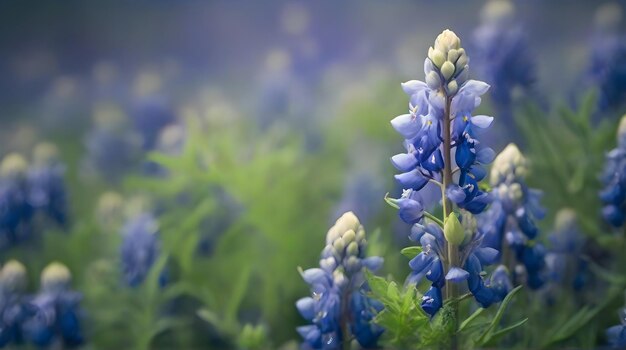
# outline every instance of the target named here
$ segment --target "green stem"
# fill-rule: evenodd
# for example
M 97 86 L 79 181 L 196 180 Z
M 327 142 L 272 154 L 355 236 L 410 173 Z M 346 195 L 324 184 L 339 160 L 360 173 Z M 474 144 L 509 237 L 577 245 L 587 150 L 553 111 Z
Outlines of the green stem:
M 428 212 L 425 211 L 424 214 L 424 216 L 435 222 L 440 226 L 443 228 L 444 223 L 438 218 L 432 214 Z
M 443 118 L 443 153 L 444 161 L 443 178 L 442 199 L 445 221 L 452 212 L 452 203 L 446 195 L 445 191 L 452 183 L 451 143 L 451 121 L 450 117 L 451 98 L 446 96 L 446 100 Z M 446 242 L 447 252 L 447 260 L 445 264 L 445 273 L 447 274 L 451 267 L 460 266 L 459 257 L 459 246 Z M 458 327 L 458 303 L 453 301 L 450 305 L 453 318 L 453 328 L 456 332 L 452 335 L 451 344 L 451 349 L 458 349 L 458 340 L 456 334 Z M 446 300 L 455 300 L 458 296 L 459 292 L 453 282 L 446 281 Z

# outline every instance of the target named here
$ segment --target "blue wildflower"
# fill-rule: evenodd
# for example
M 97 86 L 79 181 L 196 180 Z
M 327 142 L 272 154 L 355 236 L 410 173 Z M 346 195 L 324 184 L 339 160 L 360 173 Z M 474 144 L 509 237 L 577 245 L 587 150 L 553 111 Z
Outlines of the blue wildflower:
M 8 345 L 18 345 L 24 343 L 23 325 L 24 321 L 32 314 L 31 308 L 29 308 L 23 294 L 26 286 L 26 269 L 21 263 L 14 260 L 10 260 L 4 265 L 0 273 L 0 347 L 4 347 Z
M 604 187 L 600 194 L 600 198 L 604 205 L 602 212 L 604 219 L 611 225 L 615 227 L 621 227 L 626 220 L 626 115 L 621 119 L 617 134 L 618 144 L 616 148 L 607 153 L 605 167 L 601 179 Z
M 539 231 L 534 222 L 544 216 L 544 211 L 540 204 L 541 192 L 527 187 L 524 180 L 528 170 L 526 160 L 515 144 L 510 144 L 496 157 L 491 171 L 490 180 L 493 190 L 493 205 L 480 217 L 481 227 L 484 233 L 483 246 L 492 248 L 502 251 L 506 250 L 511 252 L 515 261 L 504 261 L 503 263 L 511 268 L 517 267 L 509 264 L 521 264 L 523 269 L 514 269 L 516 274 L 525 276 L 527 284 L 532 288 L 539 288 L 544 282 L 543 270 L 545 265 L 545 247 L 536 241 Z
M 126 222 L 122 228 L 123 241 L 120 249 L 122 270 L 123 278 L 127 285 L 134 287 L 142 283 L 147 276 L 152 266 L 158 258 L 159 250 L 158 231 L 159 227 L 157 222 L 153 215 L 148 213 L 142 213 L 132 217 Z
M 554 230 L 548 237 L 550 245 L 549 250 L 545 258 L 548 275 L 552 286 L 568 286 L 576 290 L 580 290 L 585 284 L 587 277 L 587 263 L 582 257 L 585 240 L 578 226 L 576 218 L 576 214 L 572 209 L 565 208 L 558 212 L 556 217 Z
M 133 169 L 136 165 L 141 154 L 142 141 L 140 136 L 128 127 L 126 118 L 121 110 L 114 106 L 103 106 L 96 109 L 94 116 L 95 122 L 94 128 L 87 134 L 86 141 L 87 154 L 84 165 L 85 169 L 88 173 L 101 176 L 105 179 L 113 182 L 118 180 L 127 172 Z
M 511 117 L 512 102 L 516 93 L 520 92 L 527 93 L 531 92 L 536 77 L 535 68 L 535 63 L 528 49 L 528 41 L 523 26 L 515 20 L 515 8 L 510 0 L 490 0 L 483 9 L 480 27 L 475 30 L 473 38 L 472 53 L 478 64 L 477 69 L 481 77 L 493 87 L 491 97 L 498 114 L 504 117 Z
M 622 348 L 626 347 L 626 307 L 623 307 L 618 313 L 620 321 L 620 324 L 611 327 L 606 330 L 606 336 L 609 343 L 612 347 L 617 348 Z
M 142 145 L 144 150 L 151 150 L 155 148 L 161 132 L 166 127 L 175 123 L 176 117 L 171 107 L 164 98 L 154 95 L 141 97 L 134 105 L 129 115 L 135 129 L 142 137 Z
M 303 298 L 296 302 L 296 306 L 301 315 L 313 324 L 296 328 L 304 341 L 302 348 L 332 350 L 342 348 L 343 343 L 353 337 L 363 348 L 374 348 L 384 329 L 371 323 L 374 316 L 382 310 L 382 304 L 368 297 L 364 293 L 367 287 L 363 275 L 363 268 L 375 271 L 382 265 L 382 257 L 365 257 L 367 245 L 365 238 L 365 232 L 358 219 L 351 211 L 341 216 L 327 234 L 326 245 L 321 254 L 320 268 L 308 269 L 302 272 L 303 279 L 311 286 L 312 296 Z M 344 334 L 349 328 L 350 334 Z
M 80 305 L 81 295 L 71 290 L 70 285 L 71 275 L 68 269 L 62 264 L 53 262 L 42 271 L 40 292 L 30 302 L 35 310 L 34 315 L 24 323 L 24 331 L 29 341 L 40 347 L 49 347 L 60 346 L 68 348 L 79 347 L 84 341 L 81 326 L 82 311 Z
M 28 181 L 26 176 L 28 165 L 25 159 L 20 155 L 16 153 L 5 155 L 0 166 L 0 247 L 7 247 L 25 239 L 30 236 L 32 229 L 32 218 L 34 213 L 34 209 L 29 200 Z
M 473 116 L 472 112 L 480 103 L 482 95 L 489 89 L 489 85 L 483 82 L 468 79 L 469 69 L 467 64 L 469 59 L 460 44 L 460 40 L 452 31 L 446 30 L 435 40 L 435 46 L 430 48 L 424 64 L 425 82 L 412 80 L 402 84 L 403 91 L 409 96 L 409 112 L 393 119 L 391 123 L 395 130 L 403 136 L 406 153 L 397 154 L 391 158 L 391 162 L 401 173 L 394 176 L 404 190 L 420 191 L 430 181 L 442 181 L 444 164 L 442 143 L 445 138 L 442 129 L 446 100 L 450 101 L 451 147 L 456 149 L 455 161 L 460 173 L 457 183 L 451 184 L 447 191 L 448 197 L 460 207 L 476 214 L 484 210 L 490 201 L 489 195 L 480 189 L 477 182 L 485 176 L 485 171 L 482 165 L 492 161 L 494 153 L 490 148 L 480 146 L 476 138 L 479 129 L 487 129 L 494 119 L 488 116 L 480 115 Z M 407 222 L 413 223 L 418 217 L 411 217 Z
M 451 267 L 447 274 L 444 273 L 443 262 L 445 258 L 444 248 L 445 240 L 442 228 L 434 223 L 420 224 L 414 224 L 410 238 L 418 241 L 423 251 L 415 257 L 408 263 L 413 272 L 409 275 L 408 282 L 418 284 L 424 277 L 432 283 L 430 289 L 424 294 L 421 305 L 424 311 L 432 316 L 443 306 L 441 291 L 447 279 L 456 283 L 466 281 L 468 289 L 484 308 L 494 303 L 501 301 L 510 289 L 501 279 L 502 272 L 493 275 L 491 280 L 486 283 L 482 274 L 484 266 L 492 265 L 497 259 L 499 251 L 488 247 L 481 247 L 482 235 L 476 228 L 475 222 L 471 215 L 466 212 L 462 219 L 466 234 L 466 238 L 459 247 L 460 258 L 460 266 Z
M 67 207 L 67 194 L 64 181 L 65 166 L 58 160 L 58 151 L 55 145 L 44 143 L 35 146 L 33 164 L 28 173 L 28 200 L 35 210 L 42 212 L 53 221 L 60 225 L 65 225 L 67 221 L 68 208 Z
M 622 14 L 622 7 L 617 3 L 606 3 L 597 10 L 594 21 L 595 29 L 592 37 L 590 59 L 587 75 L 588 84 L 597 87 L 600 93 L 600 98 L 598 102 L 600 109 L 617 108 L 621 106 L 626 95 L 626 37 L 623 33 L 620 25 Z

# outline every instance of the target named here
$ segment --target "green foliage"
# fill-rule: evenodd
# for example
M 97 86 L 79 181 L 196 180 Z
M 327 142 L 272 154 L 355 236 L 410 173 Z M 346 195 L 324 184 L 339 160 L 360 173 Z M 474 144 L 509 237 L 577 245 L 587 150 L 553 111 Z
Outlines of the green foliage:
M 578 111 L 573 111 L 567 107 L 561 107 L 548 115 L 536 106 L 528 105 L 516 120 L 526 141 L 526 154 L 532 162 L 532 171 L 528 182 L 534 187 L 551 191 L 550 195 L 544 197 L 543 201 L 552 215 L 565 204 L 576 211 L 578 219 L 587 234 L 596 238 L 604 234 L 597 210 L 589 208 L 600 208 L 600 203 L 597 194 L 600 188 L 599 177 L 604 161 L 604 155 L 615 143 L 615 121 L 608 118 L 599 119 L 595 114 L 596 98 L 595 93 L 589 93 L 583 100 Z
M 367 271 L 366 278 L 371 289 L 371 296 L 379 301 L 384 305 L 384 309 L 375 318 L 374 322 L 384 327 L 386 330 L 383 341 L 391 345 L 406 349 L 410 348 L 420 341 L 420 336 L 429 324 L 429 317 L 423 311 L 419 305 L 421 297 L 413 285 L 405 288 L 398 287 L 397 283 L 393 281 L 389 281 L 381 277 L 375 276 Z

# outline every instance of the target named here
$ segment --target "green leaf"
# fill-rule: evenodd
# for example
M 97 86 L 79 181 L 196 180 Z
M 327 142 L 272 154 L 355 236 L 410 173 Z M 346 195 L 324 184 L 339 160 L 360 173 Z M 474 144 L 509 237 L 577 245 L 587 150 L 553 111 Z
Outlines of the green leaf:
M 495 332 L 496 327 L 497 327 L 501 320 L 508 305 L 516 294 L 521 290 L 522 286 L 518 286 L 509 293 L 504 299 L 496 313 L 489 326 L 482 335 L 478 338 L 477 343 L 481 346 L 487 344 Z
M 410 259 L 412 259 L 423 251 L 423 248 L 420 246 L 409 246 L 411 247 L 406 247 L 401 250 L 401 254 L 405 256 Z
M 374 275 L 370 271 L 366 270 L 365 272 L 365 276 L 369 286 L 373 294 L 378 297 L 387 296 L 388 284 L 389 284 L 384 278 Z
M 471 315 L 460 324 L 458 331 L 459 332 L 463 331 L 465 329 L 469 326 L 473 324 L 476 319 L 486 310 L 483 308 L 479 308 Z
M 493 345 L 501 338 L 512 331 L 526 323 L 528 320 L 528 318 L 525 318 L 520 321 L 510 326 L 504 328 L 492 334 L 487 344 L 485 345 Z

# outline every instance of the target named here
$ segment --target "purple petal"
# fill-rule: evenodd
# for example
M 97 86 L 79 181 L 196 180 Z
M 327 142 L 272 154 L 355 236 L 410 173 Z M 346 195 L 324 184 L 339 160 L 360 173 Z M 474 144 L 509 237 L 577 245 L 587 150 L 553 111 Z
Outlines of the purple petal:
M 495 263 L 498 259 L 500 254 L 499 251 L 493 248 L 487 247 L 483 247 L 481 248 L 477 248 L 474 253 L 481 263 L 488 265 Z
M 419 92 L 427 88 L 426 84 L 424 82 L 417 80 L 411 80 L 404 83 L 400 83 L 405 93 L 410 96 Z
M 309 297 L 299 299 L 296 303 L 296 306 L 298 310 L 304 319 L 308 320 L 312 320 L 314 318 L 315 314 L 315 301 L 313 298 Z
M 484 82 L 476 80 L 469 80 L 460 88 L 459 93 L 463 92 L 471 94 L 476 96 L 480 96 L 487 92 L 487 91 L 490 87 L 490 85 Z
M 476 160 L 480 163 L 484 164 L 488 164 L 492 162 L 495 157 L 495 153 L 492 148 L 486 147 L 477 152 Z

